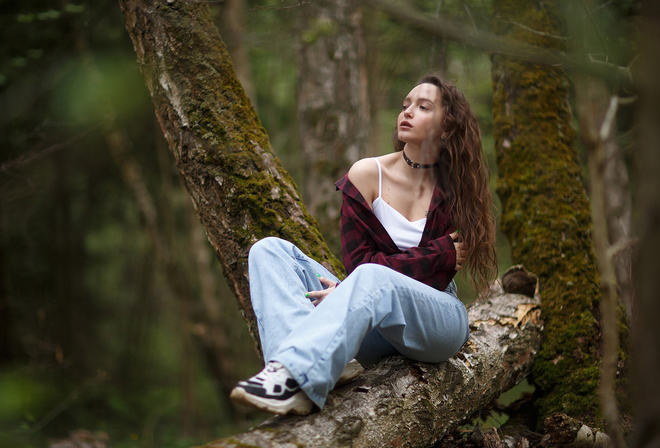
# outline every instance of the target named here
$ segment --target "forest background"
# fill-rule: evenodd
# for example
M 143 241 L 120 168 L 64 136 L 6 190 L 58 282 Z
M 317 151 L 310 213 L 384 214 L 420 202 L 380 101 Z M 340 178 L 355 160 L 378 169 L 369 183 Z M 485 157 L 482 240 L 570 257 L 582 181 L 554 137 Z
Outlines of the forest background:
M 253 344 L 169 154 L 125 28 L 125 20 L 116 3 L 29 1 L 2 1 L 0 81 L 1 168 L 0 183 L 0 446 L 43 446 L 49 441 L 67 437 L 72 430 L 87 429 L 114 446 L 191 446 L 246 429 L 264 416 L 233 407 L 226 394 L 236 380 L 253 374 L 260 366 Z M 306 182 L 298 99 L 306 75 L 299 61 L 300 47 L 311 36 L 302 32 L 308 2 L 228 1 L 211 3 L 222 36 L 228 46 L 242 82 L 285 168 L 307 196 L 312 187 Z M 365 14 L 363 24 L 369 123 L 364 156 L 391 152 L 390 137 L 402 99 L 416 80 L 429 71 L 441 71 L 465 93 L 478 116 L 495 191 L 496 168 L 493 136 L 491 62 L 488 52 L 434 36 L 383 14 Z M 638 2 L 630 1 L 607 6 L 604 22 L 594 25 L 608 36 L 616 63 L 626 67 L 636 55 Z M 450 17 L 470 29 L 487 30 L 493 22 L 489 1 L 416 1 L 410 3 L 430 17 Z M 629 164 L 633 166 L 632 137 L 633 108 L 624 106 L 619 111 L 620 141 Z M 501 234 L 497 241 L 502 270 L 510 265 L 509 244 Z M 474 295 L 464 281 L 459 288 L 467 304 Z M 206 342 L 211 336 L 222 350 L 211 353 Z M 341 175 L 351 166 L 349 160 L 334 169 Z M 586 156 L 578 143 L 586 178 Z M 338 252 L 337 242 L 329 239 L 332 251 Z M 314 214 L 323 223 L 324 209 Z

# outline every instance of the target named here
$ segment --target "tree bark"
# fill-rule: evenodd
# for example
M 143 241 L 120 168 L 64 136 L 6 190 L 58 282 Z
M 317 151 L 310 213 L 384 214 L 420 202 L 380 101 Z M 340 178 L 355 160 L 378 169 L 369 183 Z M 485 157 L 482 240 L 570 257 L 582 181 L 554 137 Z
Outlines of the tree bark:
M 258 342 L 258 333 L 250 302 L 246 263 L 249 247 L 260 238 L 273 235 L 289 240 L 333 271 L 341 273 L 343 269 L 327 248 L 314 222 L 302 203 L 292 180 L 272 151 L 269 140 L 239 82 L 206 4 L 194 2 L 143 0 L 119 0 L 127 22 L 127 28 L 156 110 L 156 114 L 184 183 L 237 300 L 254 340 Z
M 643 2 L 640 24 L 641 44 L 639 78 L 640 94 L 639 133 L 638 186 L 637 234 L 640 240 L 636 254 L 635 273 L 637 284 L 637 318 L 633 331 L 635 339 L 636 371 L 636 432 L 632 446 L 636 448 L 660 446 L 660 388 L 657 381 L 660 376 L 660 326 L 657 319 L 660 314 L 660 301 L 658 297 L 658 274 L 660 270 L 660 207 L 660 152 L 657 145 L 660 140 L 660 87 L 657 76 L 660 66 L 660 56 L 657 49 L 657 43 L 660 38 L 660 6 L 657 1 L 648 0 Z
M 468 311 L 471 328 L 471 337 L 459 354 L 439 365 L 411 361 L 401 357 L 393 357 L 385 359 L 352 382 L 332 392 L 324 409 L 305 417 L 294 416 L 274 417 L 248 432 L 208 444 L 205 448 L 237 447 L 290 447 L 329 448 L 350 446 L 354 448 L 431 446 L 449 432 L 525 377 L 533 362 L 535 353 L 539 349 L 543 323 L 540 319 L 538 290 L 535 298 L 503 292 L 502 281 L 494 283 L 490 297 L 470 307 Z
M 345 173 L 355 161 L 366 156 L 370 132 L 370 121 L 366 66 L 366 52 L 362 21 L 362 9 L 359 4 L 350 0 L 319 0 L 309 4 L 300 10 L 299 39 L 300 52 L 298 73 L 297 96 L 299 134 L 303 151 L 303 193 L 304 201 L 310 212 L 319 222 L 321 231 L 329 245 L 336 253 L 340 253 L 339 216 L 341 196 L 335 192 L 334 182 Z
M 499 177 L 497 191 L 502 201 L 501 227 L 510 242 L 513 261 L 524 265 L 539 276 L 542 289 L 545 341 L 534 366 L 533 378 L 541 393 L 537 402 L 540 412 L 540 423 L 551 413 L 559 411 L 592 425 L 600 423 L 598 388 L 600 367 L 598 305 L 600 298 L 597 272 L 592 245 L 590 206 L 584 189 L 578 157 L 574 147 L 575 134 L 568 98 L 568 80 L 562 70 L 528 63 L 495 53 L 492 71 L 494 98 L 493 107 L 495 144 Z M 558 1 L 531 2 L 524 0 L 498 0 L 493 3 L 494 29 L 499 35 L 555 51 L 563 49 L 563 40 L 553 38 L 564 33 Z

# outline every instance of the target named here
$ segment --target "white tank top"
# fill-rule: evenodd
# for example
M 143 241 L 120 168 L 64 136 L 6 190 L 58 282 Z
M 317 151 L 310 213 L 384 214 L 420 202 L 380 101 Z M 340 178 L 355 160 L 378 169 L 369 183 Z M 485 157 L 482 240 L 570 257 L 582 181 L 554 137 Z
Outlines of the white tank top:
M 380 162 L 374 158 L 378 166 L 379 176 L 379 187 L 378 196 L 372 203 L 373 212 L 379 220 L 398 248 L 402 251 L 419 245 L 426 222 L 426 217 L 412 222 L 382 199 L 382 174 Z

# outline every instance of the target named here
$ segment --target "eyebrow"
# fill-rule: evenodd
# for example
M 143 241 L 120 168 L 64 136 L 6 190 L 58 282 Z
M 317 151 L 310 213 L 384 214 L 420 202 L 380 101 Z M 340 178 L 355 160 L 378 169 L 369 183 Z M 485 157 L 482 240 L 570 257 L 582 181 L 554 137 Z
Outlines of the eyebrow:
M 425 101 L 431 103 L 435 106 L 435 104 L 433 100 L 424 97 L 421 97 L 417 98 L 418 101 L 423 102 Z M 407 101 L 412 101 L 410 97 L 406 97 L 405 99 L 404 97 L 404 102 Z

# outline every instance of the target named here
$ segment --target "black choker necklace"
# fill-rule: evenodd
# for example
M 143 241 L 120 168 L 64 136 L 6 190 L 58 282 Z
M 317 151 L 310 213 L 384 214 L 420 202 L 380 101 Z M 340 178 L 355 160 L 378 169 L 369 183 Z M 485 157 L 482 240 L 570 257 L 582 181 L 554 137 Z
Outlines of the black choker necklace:
M 402 154 L 405 161 L 410 167 L 417 169 L 424 169 L 433 168 L 439 166 L 439 162 L 436 162 L 432 164 L 421 164 L 414 162 L 406 156 L 405 151 L 402 150 Z

